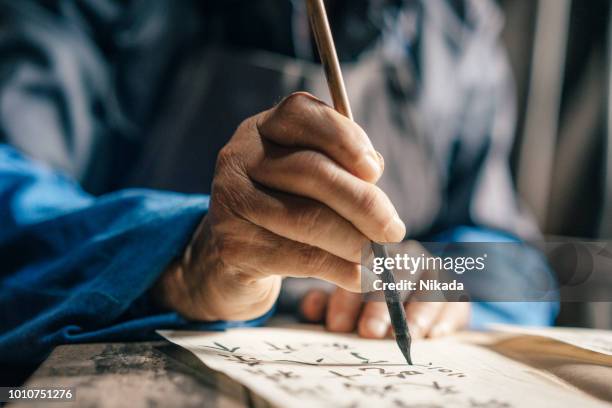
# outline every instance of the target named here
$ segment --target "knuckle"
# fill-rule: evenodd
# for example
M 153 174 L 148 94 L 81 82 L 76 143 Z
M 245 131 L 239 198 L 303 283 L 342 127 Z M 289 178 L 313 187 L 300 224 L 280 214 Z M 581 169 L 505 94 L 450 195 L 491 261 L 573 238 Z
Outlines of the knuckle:
M 312 105 L 315 100 L 313 96 L 305 92 L 295 92 L 283 99 L 283 100 L 278 106 L 277 111 L 281 113 L 292 114 L 296 114 L 301 112 L 305 109 Z
M 307 245 L 303 245 L 300 250 L 299 253 L 300 264 L 307 266 L 307 270 L 314 271 L 323 274 L 329 272 L 324 267 L 327 261 L 326 253 L 319 249 L 313 246 Z
M 226 176 L 220 176 L 213 179 L 211 194 L 211 208 L 218 209 L 222 209 L 223 213 L 232 215 L 241 218 L 247 214 L 252 210 L 253 200 L 249 199 L 248 194 L 245 189 L 240 188 L 235 182 L 231 182 Z
M 261 135 L 281 143 L 291 143 L 304 138 L 307 126 L 307 124 L 311 121 L 307 119 L 317 107 L 316 99 L 312 96 L 304 92 L 297 92 L 288 96 L 281 101 L 258 127 Z
M 220 150 L 217 156 L 216 165 L 215 167 L 216 173 L 220 172 L 225 171 L 232 168 L 236 165 L 237 158 L 235 153 L 233 149 L 229 143 Z
M 260 113 L 260 114 L 246 118 L 239 124 L 231 138 L 229 144 L 238 140 L 244 141 L 254 134 L 257 134 L 259 131 L 260 122 L 265 122 L 265 118 L 267 117 L 267 112 Z
M 336 139 L 341 146 L 349 151 L 349 153 L 356 156 L 368 154 L 372 149 L 367 135 L 363 129 L 356 123 L 336 114 L 335 111 L 330 110 L 326 112 L 328 122 L 333 123 L 337 134 L 339 135 Z
M 358 154 L 364 154 L 368 153 L 371 149 L 369 145 L 369 139 L 362 128 L 354 122 L 350 121 L 344 125 L 344 130 L 346 143 L 352 147 L 352 151 Z
M 376 214 L 376 211 L 380 197 L 375 186 L 366 185 L 358 196 L 356 201 L 357 207 L 359 211 L 362 215 L 366 217 L 370 217 Z
M 300 132 L 305 132 L 307 127 L 312 123 L 314 119 L 321 111 L 321 107 L 324 106 L 320 101 L 310 94 L 303 92 L 296 92 L 285 98 L 276 108 L 273 116 L 275 120 L 275 128 L 284 130 L 291 133 Z
M 303 179 L 312 183 L 314 188 L 321 183 L 331 185 L 335 184 L 337 176 L 336 170 L 332 162 L 319 153 L 314 151 L 309 151 L 304 153 L 302 159 L 306 177 Z
M 324 209 L 321 205 L 316 207 L 307 209 L 302 211 L 297 215 L 296 226 L 300 231 L 303 231 L 305 238 L 310 242 L 315 242 L 320 239 L 322 219 L 324 216 Z
M 264 136 L 274 131 L 274 127 L 276 115 L 276 109 L 260 114 L 257 119 L 255 123 L 255 130 L 259 135 Z M 247 126 L 243 123 L 240 127 Z
M 389 211 L 382 211 L 385 207 L 382 205 L 384 198 L 384 194 L 376 185 L 368 185 L 364 190 L 357 202 L 363 217 L 370 220 L 372 229 L 373 236 L 369 236 L 372 239 L 380 242 L 388 240 L 387 234 L 389 230 L 393 228 L 395 221 L 394 214 Z

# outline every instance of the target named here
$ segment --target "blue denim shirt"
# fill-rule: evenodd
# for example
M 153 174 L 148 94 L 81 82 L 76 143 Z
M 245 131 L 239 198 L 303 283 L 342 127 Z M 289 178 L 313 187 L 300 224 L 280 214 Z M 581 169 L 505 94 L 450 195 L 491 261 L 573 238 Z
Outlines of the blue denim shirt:
M 0 364 L 38 363 L 57 344 L 93 341 L 133 340 L 150 338 L 154 329 L 187 327 L 191 324 L 175 313 L 159 310 L 148 298 L 147 291 L 174 257 L 180 254 L 208 207 L 208 197 L 142 190 L 126 190 L 95 198 L 84 192 L 74 181 L 59 173 L 28 160 L 7 145 L 0 146 Z M 261 324 L 265 317 L 248 322 L 210 322 L 192 326 L 200 329 L 217 330 L 235 326 Z

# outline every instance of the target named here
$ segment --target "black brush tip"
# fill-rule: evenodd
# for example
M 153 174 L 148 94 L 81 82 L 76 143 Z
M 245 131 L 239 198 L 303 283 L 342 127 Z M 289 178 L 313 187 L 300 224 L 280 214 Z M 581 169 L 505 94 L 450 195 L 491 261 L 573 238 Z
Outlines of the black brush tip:
M 405 334 L 396 334 L 396 341 L 404 357 L 409 365 L 413 365 L 411 355 L 411 341 L 410 337 Z

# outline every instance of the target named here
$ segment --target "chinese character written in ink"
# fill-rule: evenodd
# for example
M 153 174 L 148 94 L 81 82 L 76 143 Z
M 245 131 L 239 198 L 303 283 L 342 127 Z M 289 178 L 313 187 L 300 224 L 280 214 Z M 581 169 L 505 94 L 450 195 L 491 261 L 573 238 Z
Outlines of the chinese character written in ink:
M 281 377 L 281 378 L 292 379 L 299 379 L 300 377 L 300 376 L 290 371 L 287 371 L 277 370 L 277 373 L 274 375 L 277 375 Z
M 385 369 L 378 367 L 364 367 L 358 369 L 362 371 L 375 370 L 376 370 L 382 375 L 385 377 L 397 377 L 405 380 L 406 376 L 409 376 L 423 374 L 423 373 L 416 371 L 402 371 L 398 373 L 391 372 L 387 372 Z
M 401 379 L 405 379 L 408 376 L 418 375 L 422 375 L 423 373 L 416 371 L 410 370 L 412 371 L 402 371 L 396 374 L 392 373 L 385 375 L 385 377 L 396 377 Z
M 394 406 L 398 408 L 444 408 L 440 405 L 431 403 L 407 403 L 401 400 L 397 399 L 396 398 L 393 402 Z
M 245 371 L 250 373 L 251 374 L 263 377 L 275 382 L 278 382 L 278 377 L 268 373 L 261 369 L 245 369 Z
M 240 349 L 240 347 L 236 347 L 230 348 L 223 345 L 217 342 L 213 342 L 214 346 L 203 345 L 202 347 L 213 349 L 226 352 L 233 353 L 239 349 Z
M 261 360 L 259 360 L 253 357 L 246 357 L 239 355 L 231 354 L 233 355 L 217 354 L 220 356 L 224 358 L 229 361 L 235 362 L 239 364 L 243 364 L 247 365 L 251 367 L 254 366 L 262 364 Z
M 302 365 L 317 366 L 321 364 L 324 359 L 325 358 L 320 358 L 315 360 L 315 362 L 309 362 L 296 360 L 282 359 L 273 361 L 278 362 L 292 363 Z
M 350 381 L 353 381 L 353 378 L 361 376 L 361 374 L 346 375 L 346 374 L 339 373 L 335 371 L 331 370 L 329 370 L 330 373 L 335 375 L 335 376 L 343 378 Z
M 362 356 L 356 352 L 351 352 L 350 354 L 354 357 L 360 360 L 365 364 L 375 364 L 384 363 L 388 361 L 382 360 L 374 361 L 370 361 L 369 359 Z
M 333 343 L 324 345 L 325 347 L 329 347 L 338 350 L 346 350 L 350 349 L 350 347 L 349 345 L 336 342 Z
M 273 373 L 269 373 L 261 369 L 254 369 L 250 368 L 244 370 L 252 374 L 264 377 L 270 380 L 278 383 L 281 379 L 298 379 L 301 377 L 290 371 L 277 370 L 277 371 Z
M 334 343 L 301 343 L 300 345 L 306 348 L 314 347 L 327 348 L 332 348 L 336 350 L 348 350 L 352 348 L 347 344 L 336 342 L 332 342 Z
M 440 386 L 438 382 L 437 381 L 433 381 L 433 388 L 438 391 L 443 395 L 447 395 L 456 394 L 458 393 L 454 386 Z
M 396 390 L 393 385 L 385 385 L 384 387 L 378 386 L 365 385 L 350 383 L 343 383 L 343 386 L 348 389 L 356 390 L 367 396 L 373 396 L 384 397 L 386 393 Z
M 271 351 L 280 351 L 284 353 L 284 354 L 288 354 L 296 351 L 298 351 L 289 345 L 285 345 L 284 347 L 280 347 L 270 342 L 265 342 L 267 345 L 271 347 Z
M 358 369 L 365 372 L 366 371 L 373 370 L 378 371 L 378 373 L 382 375 L 386 374 L 386 370 L 384 368 L 376 367 L 364 367 Z
M 470 399 L 470 406 L 474 408 L 511 408 L 512 405 L 508 403 L 499 401 L 495 399 L 491 399 L 488 401 L 479 402 L 473 399 Z
M 450 377 L 465 378 L 466 376 L 464 373 L 456 372 L 452 369 L 447 368 L 443 367 L 439 367 L 433 366 L 433 363 L 429 363 L 425 365 L 421 364 L 415 364 L 413 365 L 422 367 L 426 368 L 424 369 L 437 371 L 437 372 L 446 374 Z

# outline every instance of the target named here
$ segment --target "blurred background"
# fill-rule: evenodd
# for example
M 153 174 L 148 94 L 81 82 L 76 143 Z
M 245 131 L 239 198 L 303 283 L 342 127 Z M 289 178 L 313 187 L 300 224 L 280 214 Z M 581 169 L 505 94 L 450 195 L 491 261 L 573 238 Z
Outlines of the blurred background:
M 541 228 L 547 236 L 558 236 L 587 239 L 612 239 L 612 107 L 611 64 L 612 37 L 610 25 L 612 8 L 610 0 L 498 0 L 506 15 L 505 39 L 518 87 L 520 116 L 512 162 L 513 173 L 520 195 L 536 216 Z M 612 303 L 564 303 L 559 320 L 560 324 L 612 328 Z M 612 292 L 612 272 L 605 282 L 598 282 Z

